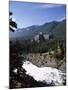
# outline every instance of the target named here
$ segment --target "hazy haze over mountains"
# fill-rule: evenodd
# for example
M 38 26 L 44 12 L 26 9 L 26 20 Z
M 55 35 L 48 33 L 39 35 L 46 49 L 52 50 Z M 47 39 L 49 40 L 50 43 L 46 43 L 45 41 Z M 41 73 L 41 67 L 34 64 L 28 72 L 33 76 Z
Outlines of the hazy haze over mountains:
M 10 32 L 9 36 L 10 34 L 10 40 L 18 40 L 16 39 L 21 40 L 33 39 L 31 38 L 35 37 L 35 35 L 39 34 L 41 32 L 44 34 L 48 34 L 53 33 L 54 37 L 54 38 L 59 39 L 65 39 L 66 29 L 65 31 L 66 27 L 66 20 L 65 19 L 61 21 L 54 21 L 46 23 L 45 23 L 42 25 L 33 25 L 25 28 L 19 29 L 18 29 L 13 33 L 14 32 Z

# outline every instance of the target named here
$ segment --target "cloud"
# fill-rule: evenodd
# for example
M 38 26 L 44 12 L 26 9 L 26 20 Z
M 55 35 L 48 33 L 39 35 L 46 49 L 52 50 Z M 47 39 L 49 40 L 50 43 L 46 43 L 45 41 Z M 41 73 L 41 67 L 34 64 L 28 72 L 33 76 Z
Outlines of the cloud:
M 63 18 L 58 19 L 58 21 L 61 21 L 66 19 L 66 17 L 61 17 Z
M 38 8 L 51 8 L 60 7 L 64 5 L 56 4 L 41 4 L 43 5 L 39 5 Z

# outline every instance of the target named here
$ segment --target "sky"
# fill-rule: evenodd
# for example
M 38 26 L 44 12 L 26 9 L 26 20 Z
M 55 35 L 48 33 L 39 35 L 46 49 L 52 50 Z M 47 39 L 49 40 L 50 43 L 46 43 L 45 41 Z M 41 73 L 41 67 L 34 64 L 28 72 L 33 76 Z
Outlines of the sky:
M 41 25 L 48 22 L 55 21 L 60 21 L 66 18 L 66 5 L 60 4 L 54 4 L 40 3 L 34 3 L 28 2 L 14 1 L 10 1 L 9 4 L 9 11 L 11 11 L 13 13 L 12 18 L 14 18 L 15 19 L 18 26 L 18 28 L 22 28 L 34 25 Z

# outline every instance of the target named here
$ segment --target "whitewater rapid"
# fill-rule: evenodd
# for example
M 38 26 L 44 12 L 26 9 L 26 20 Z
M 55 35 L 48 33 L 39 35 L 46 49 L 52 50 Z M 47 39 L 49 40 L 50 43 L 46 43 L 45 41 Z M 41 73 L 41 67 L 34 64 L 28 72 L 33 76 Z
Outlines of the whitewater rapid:
M 63 85 L 63 84 L 65 80 L 65 73 L 64 73 L 61 71 L 57 69 L 50 67 L 38 67 L 33 64 L 29 61 L 24 61 L 22 67 L 26 70 L 26 74 L 33 77 L 36 81 L 44 82 L 45 83 L 49 84 L 53 83 L 55 85 Z

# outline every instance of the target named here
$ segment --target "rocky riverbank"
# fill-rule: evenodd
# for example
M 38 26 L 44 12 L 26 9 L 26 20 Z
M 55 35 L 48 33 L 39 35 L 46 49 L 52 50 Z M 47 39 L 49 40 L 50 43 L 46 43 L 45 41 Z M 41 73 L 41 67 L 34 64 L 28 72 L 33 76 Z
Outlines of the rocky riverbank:
M 37 53 L 33 53 L 25 54 L 24 57 L 28 60 L 30 61 L 35 65 L 39 67 L 46 67 L 44 66 L 48 67 L 51 67 L 56 68 L 65 72 L 66 68 L 66 64 L 65 66 L 66 62 L 65 58 L 58 60 L 60 59 L 55 58 L 53 54 L 54 53 L 53 51 L 51 56 L 49 53 L 41 53 L 43 54 Z

